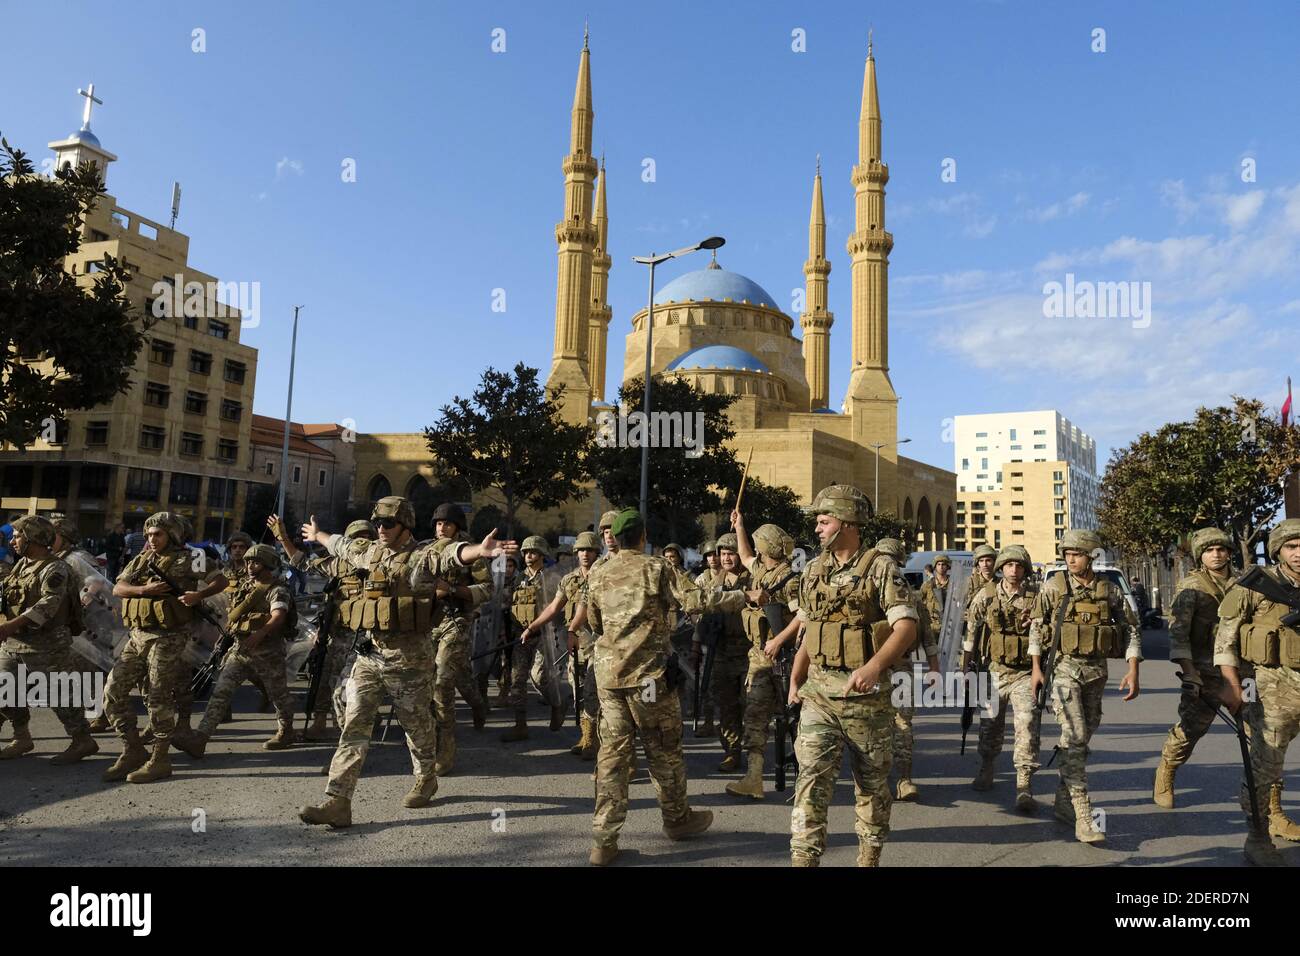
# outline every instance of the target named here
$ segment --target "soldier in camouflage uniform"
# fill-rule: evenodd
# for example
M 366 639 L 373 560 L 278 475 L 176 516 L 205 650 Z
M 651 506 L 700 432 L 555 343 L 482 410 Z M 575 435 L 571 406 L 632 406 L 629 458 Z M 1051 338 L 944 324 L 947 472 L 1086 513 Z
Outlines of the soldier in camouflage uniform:
M 707 590 L 720 585 L 722 575 L 719 563 L 716 540 L 709 539 L 701 544 L 700 549 L 705 562 L 705 568 L 694 580 L 698 587 Z M 710 686 L 702 688 L 700 705 L 703 721 L 693 734 L 696 739 L 711 739 L 717 736 L 715 724 L 716 707 L 711 675 Z M 702 646 L 698 639 L 699 632 L 698 627 L 691 648 L 693 667 L 699 670 L 703 665 L 704 659 Z
M 802 703 L 796 750 L 798 765 L 792 820 L 791 858 L 793 866 L 817 866 L 826 846 L 827 817 L 845 746 L 849 748 L 855 787 L 859 866 L 877 866 L 888 833 L 892 798 L 889 788 L 894 716 L 889 683 L 890 670 L 918 639 L 918 617 L 909 587 L 895 561 L 862 541 L 859 527 L 871 517 L 871 505 L 858 489 L 843 484 L 822 488 L 806 512 L 816 517 L 816 531 L 824 550 L 803 569 L 798 610 L 805 632 L 792 669 L 790 703 Z
M 525 629 L 520 639 L 529 639 L 535 634 L 540 634 L 547 623 L 562 613 L 568 634 L 568 646 L 573 662 L 575 687 L 582 699 L 581 738 L 569 751 L 585 760 L 594 760 L 598 749 L 597 730 L 599 703 L 591 657 L 595 637 L 586 622 L 585 606 L 587 582 L 600 550 L 600 542 L 595 533 L 589 531 L 578 534 L 574 546 L 579 566 L 566 574 L 553 601 Z
M 1081 529 L 1065 531 L 1060 544 L 1066 568 L 1048 579 L 1041 588 L 1031 621 L 1028 652 L 1032 660 L 1031 690 L 1035 697 L 1048 676 L 1042 671 L 1042 659 L 1054 641 L 1060 617 L 1060 644 L 1056 649 L 1050 692 L 1054 713 L 1061 727 L 1059 778 L 1054 809 L 1058 821 L 1074 824 L 1076 840 L 1092 844 L 1104 842 L 1104 832 L 1095 824 L 1087 785 L 1086 764 L 1090 741 L 1101 721 L 1103 696 L 1108 676 L 1107 659 L 1128 660 L 1127 671 L 1119 686 L 1127 701 L 1138 697 L 1141 635 L 1133 612 L 1116 584 L 1092 572 L 1093 555 L 1102 549 L 1102 541 L 1095 531 Z
M 546 539 L 535 535 L 525 539 L 521 547 L 525 567 L 524 574 L 515 582 L 509 613 L 511 629 L 518 640 L 513 652 L 510 703 L 515 713 L 515 726 L 500 737 L 503 742 L 513 742 L 528 739 L 530 735 L 527 719 L 527 697 L 528 685 L 539 646 L 537 641 L 530 639 L 540 632 L 528 627 L 545 607 L 546 596 L 545 561 L 550 553 Z M 552 703 L 550 729 L 555 732 L 563 725 L 564 707 Z M 540 673 L 539 689 L 545 697 L 550 692 L 550 674 L 544 667 Z
M 608 865 L 618 853 L 618 837 L 627 815 L 629 774 L 635 733 L 643 737 L 662 814 L 664 830 L 670 839 L 679 840 L 706 830 L 713 820 L 711 811 L 692 811 L 688 805 L 679 698 L 668 679 L 671 651 L 669 622 L 672 612 L 698 613 L 718 609 L 739 609 L 746 597 L 740 593 L 702 592 L 690 580 L 677 577 L 662 558 L 642 553 L 645 526 L 639 513 L 631 508 L 620 513 L 610 528 L 621 546 L 617 554 L 588 575 L 588 614 L 599 636 L 595 646 L 597 687 L 601 702 L 597 789 L 590 863 Z M 750 594 L 756 601 L 762 596 L 756 591 Z
M 436 729 L 432 708 L 435 655 L 430 636 L 435 615 L 437 579 L 480 558 L 504 554 L 511 544 L 498 545 L 492 532 L 480 545 L 456 544 L 444 550 L 433 566 L 422 560 L 411 531 L 416 519 L 410 500 L 389 495 L 376 502 L 372 516 L 380 540 L 358 555 L 342 535 L 324 533 L 313 519 L 303 526 L 303 539 L 324 545 L 329 553 L 366 574 L 362 596 L 343 603 L 341 613 L 346 627 L 359 632 L 356 660 L 346 685 L 347 709 L 339 743 L 330 766 L 325 803 L 302 808 L 298 816 L 306 823 L 343 827 L 351 826 L 351 802 L 370 744 L 375 718 L 386 691 L 406 734 L 416 780 L 402 802 L 408 809 L 428 806 L 437 790 L 436 763 Z
M 1016 544 L 1002 548 L 995 561 L 994 573 L 1001 572 L 1001 578 L 985 585 L 973 599 L 967 613 L 967 625 L 962 644 L 962 672 L 968 672 L 974 659 L 993 676 L 998 697 L 997 712 L 990 718 L 981 708 L 978 749 L 982 763 L 971 788 L 985 792 L 993 787 L 996 759 L 1003 747 L 1008 706 L 1013 713 L 1014 739 L 1013 763 L 1017 772 L 1016 808 L 1022 812 L 1033 812 L 1037 807 L 1032 795 L 1032 776 L 1039 768 L 1041 713 L 1037 708 L 1032 690 L 1032 662 L 1028 654 L 1030 623 L 1038 598 L 1037 590 L 1025 583 L 1033 565 L 1026 549 Z
M 745 696 L 744 686 L 749 664 L 749 642 L 745 632 L 743 618 L 738 610 L 720 613 L 721 630 L 712 652 L 715 656 L 710 675 L 710 685 L 719 711 L 718 736 L 725 752 L 718 768 L 720 772 L 729 773 L 739 771 L 742 762 L 744 702 Z M 717 544 L 721 577 L 720 586 L 728 590 L 747 590 L 751 587 L 749 574 L 740 561 L 736 533 L 721 535 Z
M 1191 535 L 1190 549 L 1197 568 L 1178 581 L 1173 601 L 1170 625 L 1170 660 L 1178 665 L 1183 676 L 1183 686 L 1178 709 L 1178 720 L 1166 736 L 1153 788 L 1153 802 L 1165 808 L 1173 808 L 1175 773 L 1190 757 L 1197 742 L 1213 725 L 1216 708 L 1225 702 L 1225 679 L 1213 662 L 1215 633 L 1220 603 L 1233 584 L 1230 561 L 1233 540 L 1219 528 L 1204 528 Z M 1258 704 L 1253 702 L 1245 709 L 1246 726 L 1252 730 L 1258 725 Z
M 317 698 L 314 702 L 311 725 L 300 735 L 303 741 L 321 740 L 326 734 L 327 715 L 333 709 L 337 727 L 342 728 L 345 708 L 341 691 L 355 659 L 354 644 L 355 632 L 348 628 L 339 612 L 343 603 L 363 596 L 363 580 L 352 564 L 326 553 L 316 558 L 295 546 L 278 516 L 272 515 L 267 518 L 267 525 L 284 548 L 290 565 L 303 572 L 316 574 L 330 580 L 337 580 L 337 585 L 326 599 L 334 605 L 334 617 Z M 368 520 L 358 519 L 349 523 L 343 533 L 349 551 L 358 555 L 364 553 L 376 539 L 375 528 Z M 327 609 L 321 608 L 322 619 Z M 316 641 L 322 640 L 318 633 Z
M 963 600 L 963 613 L 968 612 L 971 602 L 978 593 L 994 581 L 994 567 L 998 554 L 997 550 L 986 544 L 981 544 L 975 550 L 973 554 L 974 567 L 968 580 L 965 594 Z
M 267 545 L 254 545 L 246 550 L 246 571 L 238 580 L 231 597 L 228 628 L 236 642 L 226 654 L 197 731 L 179 730 L 172 739 L 176 746 L 196 759 L 203 758 L 209 740 L 235 692 L 254 673 L 260 678 L 275 708 L 278 726 L 277 734 L 263 744 L 263 749 L 271 751 L 285 749 L 293 743 L 294 710 L 286 679 L 285 640 L 290 622 L 296 615 L 291 591 L 276 577 L 282 563 L 275 550 Z
M 950 590 L 950 582 L 951 560 L 945 555 L 940 554 L 933 560 L 934 575 L 923 583 L 919 591 L 920 601 L 927 610 L 930 624 L 936 631 L 940 628 L 944 611 Z
M 72 650 L 72 627 L 80 628 L 80 594 L 73 591 L 74 574 L 65 562 L 53 555 L 56 533 L 51 521 L 37 516 L 25 516 L 14 522 L 12 548 L 20 556 L 11 573 L 3 578 L 0 611 L 0 671 L 16 679 L 20 665 L 28 674 L 45 673 L 51 694 L 56 688 L 75 689 L 69 679 L 56 676 L 83 672 Z M 74 700 L 52 708 L 71 739 L 70 746 L 50 760 L 55 765 L 67 765 L 99 752 L 82 709 Z M 26 706 L 3 709 L 3 716 L 13 724 L 13 740 L 0 751 L 0 759 L 14 759 L 35 749 L 29 728 L 30 712 Z
M 475 730 L 482 730 L 486 724 L 487 704 L 481 697 L 470 667 L 470 629 L 475 607 L 491 596 L 491 580 L 487 562 L 479 561 L 470 569 L 453 569 L 450 577 L 442 582 L 438 596 L 444 607 L 443 617 L 434 629 L 433 636 L 437 657 L 434 697 L 438 727 L 437 774 L 443 777 L 451 771 L 456 751 L 455 734 L 455 698 L 457 690 L 470 706 Z M 436 540 L 423 551 L 423 561 L 433 563 L 454 542 L 469 542 L 464 532 L 467 524 L 463 511 L 455 504 L 443 503 L 434 512 Z
M 1289 841 L 1300 841 L 1300 828 L 1285 815 L 1281 800 L 1286 749 L 1300 730 L 1300 627 L 1282 623 L 1292 607 L 1273 601 L 1252 590 L 1239 586 L 1229 589 L 1219 607 L 1213 659 L 1219 666 L 1227 686 L 1222 691 L 1225 704 L 1242 719 L 1243 697 L 1240 669 L 1244 660 L 1255 665 L 1255 686 L 1260 709 L 1258 725 L 1250 736 L 1250 758 L 1262 817 L 1266 816 L 1262 802 L 1267 794 L 1267 819 L 1257 832 L 1252 823 L 1245 847 L 1246 858 L 1255 865 L 1285 865 L 1269 837 L 1276 836 Z M 1274 564 L 1263 570 L 1295 604 L 1300 602 L 1300 519 L 1285 519 L 1268 535 L 1267 552 Z M 1249 796 L 1243 785 L 1242 808 L 1249 808 Z
M 726 784 L 728 794 L 759 800 L 763 799 L 763 766 L 771 718 L 782 705 L 780 688 L 773 663 L 786 643 L 794 638 L 797 629 L 786 630 L 798 609 L 799 575 L 790 568 L 789 557 L 794 547 L 793 539 L 775 524 L 764 524 L 754 531 L 752 545 L 741 512 L 733 511 L 731 516 L 741 562 L 750 572 L 751 586 L 768 596 L 763 605 L 749 603 L 740 611 L 746 638 L 747 664 L 743 718 L 742 743 L 747 753 L 747 770 L 743 779 Z M 765 606 L 775 606 L 780 627 L 769 621 Z
M 891 686 L 897 680 L 901 680 L 905 689 L 894 700 L 894 726 L 892 744 L 892 759 L 896 774 L 895 798 L 901 801 L 915 800 L 920 793 L 912 778 L 914 747 L 914 734 L 913 729 L 916 706 L 914 698 L 914 663 L 918 654 L 925 659 L 929 673 L 937 675 L 939 670 L 938 647 L 929 612 L 919 593 L 912 591 L 912 605 L 918 614 L 918 644 L 901 658 L 891 674 Z M 890 557 L 900 568 L 906 563 L 906 550 L 901 540 L 893 538 L 882 538 L 875 544 L 876 550 Z
M 112 592 L 122 599 L 121 616 L 131 635 L 108 678 L 105 694 L 105 711 L 124 744 L 121 756 L 103 775 L 106 782 L 148 783 L 171 775 L 169 750 L 177 722 L 177 701 L 188 698 L 188 675 L 182 655 L 188 641 L 194 606 L 224 588 L 224 578 L 201 587 L 202 568 L 184 544 L 188 534 L 186 521 L 163 511 L 147 518 L 144 527 L 149 546 L 122 570 Z M 152 757 L 146 752 L 137 733 L 136 716 L 129 700 L 130 690 L 148 678 L 146 701 L 155 742 Z M 178 595 L 149 569 L 153 562 L 185 591 Z

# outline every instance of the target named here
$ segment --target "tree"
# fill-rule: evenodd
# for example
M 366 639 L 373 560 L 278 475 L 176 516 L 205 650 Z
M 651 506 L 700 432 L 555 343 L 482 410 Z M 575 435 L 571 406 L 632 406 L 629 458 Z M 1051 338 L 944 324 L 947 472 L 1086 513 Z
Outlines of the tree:
M 860 527 L 860 533 L 863 541 L 870 547 L 883 538 L 891 537 L 901 540 L 908 554 L 915 550 L 916 531 L 893 512 L 874 513 L 869 520 Z
M 130 387 L 130 373 L 144 339 L 123 293 L 130 274 L 112 256 L 105 256 L 90 288 L 82 286 L 64 268 L 64 259 L 77 251 L 86 215 L 106 192 L 95 165 L 86 162 L 76 169 L 59 167 L 52 179 L 37 175 L 25 154 L 0 138 L 0 327 L 3 389 L 0 393 L 0 440 L 23 449 L 43 433 L 50 439 L 68 411 L 102 405 Z
M 1234 396 L 1232 407 L 1200 408 L 1192 421 L 1166 424 L 1154 433 L 1143 433 L 1131 445 L 1113 452 L 1102 483 L 1099 510 L 1101 531 L 1110 544 L 1123 552 L 1152 556 L 1176 547 L 1186 551 L 1186 536 L 1200 527 L 1217 526 L 1235 538 L 1243 564 L 1251 564 L 1255 546 L 1266 533 L 1283 500 L 1283 479 L 1300 464 L 1300 431 L 1284 427 L 1256 400 Z
M 808 543 L 812 538 L 812 519 L 804 513 L 793 490 L 786 486 L 770 486 L 751 476 L 746 481 L 742 505 L 746 526 L 751 532 L 765 523 L 775 524 L 793 537 L 797 543 Z M 730 511 L 717 514 L 721 526 L 730 527 Z M 734 506 L 734 493 L 725 507 Z
M 519 362 L 511 374 L 488 368 L 483 374 L 478 388 L 470 399 L 456 397 L 442 409 L 438 423 L 423 429 L 439 481 L 466 486 L 475 492 L 495 488 L 504 498 L 506 535 L 513 538 L 517 510 L 525 504 L 538 511 L 549 510 L 570 499 L 586 496 L 582 484 L 589 477 L 585 456 L 591 440 L 590 425 L 570 425 L 560 418 L 561 388 L 548 397 L 538 378 L 538 370 Z
M 682 379 L 655 377 L 652 393 L 652 412 L 686 416 L 703 415 L 703 438 L 692 432 L 693 439 L 700 440 L 698 457 L 684 447 L 650 447 L 646 522 L 650 542 L 681 541 L 684 536 L 701 536 L 700 516 L 729 508 L 741 478 L 741 469 L 725 442 L 735 436 L 725 412 L 735 400 L 735 396 L 704 393 Z M 588 465 L 603 495 L 616 507 L 639 507 L 642 450 L 639 442 L 622 441 L 602 427 L 588 456 Z M 621 408 L 639 411 L 643 407 L 644 391 L 642 378 L 628 380 L 618 391 Z M 731 489 L 725 496 L 719 489 Z

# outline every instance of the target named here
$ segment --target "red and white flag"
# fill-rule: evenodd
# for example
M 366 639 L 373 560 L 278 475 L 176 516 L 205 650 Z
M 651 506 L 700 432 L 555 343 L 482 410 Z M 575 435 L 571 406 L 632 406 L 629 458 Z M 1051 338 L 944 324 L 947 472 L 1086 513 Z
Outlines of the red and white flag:
M 1287 427 L 1289 420 L 1292 405 L 1291 384 L 1291 380 L 1288 376 L 1287 383 L 1288 391 L 1286 399 L 1281 408 L 1281 423 L 1283 428 Z

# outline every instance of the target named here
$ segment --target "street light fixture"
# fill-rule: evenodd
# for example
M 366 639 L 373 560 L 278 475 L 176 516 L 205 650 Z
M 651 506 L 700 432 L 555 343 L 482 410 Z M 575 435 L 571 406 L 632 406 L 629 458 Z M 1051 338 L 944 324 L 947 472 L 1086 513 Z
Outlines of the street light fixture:
M 880 449 L 888 445 L 899 445 L 910 442 L 910 437 L 892 442 L 877 442 L 869 444 L 875 451 L 875 485 L 873 499 L 873 506 L 877 514 L 880 510 L 879 497 L 879 471 Z
M 703 249 L 717 249 L 725 244 L 725 238 L 715 235 L 693 245 L 664 254 L 632 257 L 634 262 L 650 266 L 647 320 L 646 355 L 644 382 L 643 410 L 648 428 L 651 400 L 651 388 L 655 267 L 661 263 Z M 643 440 L 642 446 L 639 508 L 643 520 L 648 524 L 647 504 L 648 496 L 648 485 L 649 443 Z

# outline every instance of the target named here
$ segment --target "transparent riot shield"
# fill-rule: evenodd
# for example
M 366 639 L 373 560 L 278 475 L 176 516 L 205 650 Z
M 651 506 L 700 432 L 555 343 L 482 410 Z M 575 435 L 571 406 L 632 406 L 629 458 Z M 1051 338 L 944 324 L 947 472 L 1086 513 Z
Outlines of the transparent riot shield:
M 960 663 L 961 647 L 965 626 L 965 606 L 964 597 L 974 566 L 973 559 L 969 556 L 953 558 L 947 597 L 937 638 L 939 649 L 940 673 L 948 673 Z
M 481 605 L 470 629 L 471 637 L 470 655 L 472 672 L 476 678 L 490 672 L 501 652 L 493 650 L 503 642 L 502 629 L 505 607 L 509 599 L 507 560 L 503 554 L 491 562 L 491 576 L 493 588 L 492 597 Z
M 537 639 L 540 643 L 531 675 L 534 685 L 542 696 L 553 707 L 559 707 L 568 712 L 572 692 L 570 683 L 567 677 L 568 663 L 567 631 L 560 616 L 545 625 L 542 633 Z M 541 576 L 541 594 L 538 604 L 539 609 L 548 607 L 560 590 L 561 570 L 553 565 L 543 570 Z
M 74 551 L 65 559 L 83 580 L 79 596 L 84 626 L 82 634 L 72 636 L 74 650 L 95 667 L 106 672 L 110 670 L 129 637 L 128 629 L 121 622 L 120 611 L 121 600 L 112 594 L 113 587 L 86 552 Z

